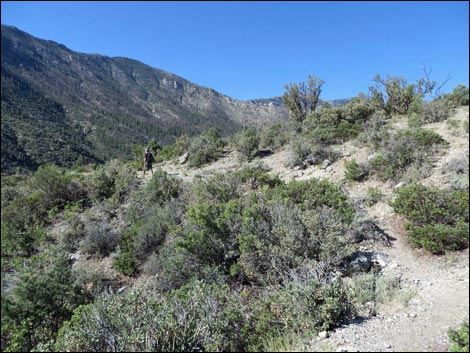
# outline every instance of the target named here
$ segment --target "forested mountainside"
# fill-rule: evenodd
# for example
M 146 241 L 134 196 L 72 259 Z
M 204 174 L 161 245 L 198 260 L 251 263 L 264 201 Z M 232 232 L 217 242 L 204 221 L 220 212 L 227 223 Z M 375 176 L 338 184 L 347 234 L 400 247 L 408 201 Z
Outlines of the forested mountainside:
M 257 126 L 287 120 L 287 110 L 281 105 L 264 102 L 235 100 L 212 89 L 194 84 L 176 75 L 154 68 L 132 59 L 74 52 L 63 45 L 50 41 L 36 38 L 14 27 L 2 25 L 1 29 L 2 123 L 2 172 L 12 171 L 16 167 L 30 169 L 49 161 L 64 166 L 70 166 L 80 158 L 84 162 L 98 162 L 117 157 L 132 157 L 132 144 L 144 144 L 153 139 L 163 144 L 169 143 L 183 134 L 194 135 L 213 127 L 223 136 L 247 126 Z

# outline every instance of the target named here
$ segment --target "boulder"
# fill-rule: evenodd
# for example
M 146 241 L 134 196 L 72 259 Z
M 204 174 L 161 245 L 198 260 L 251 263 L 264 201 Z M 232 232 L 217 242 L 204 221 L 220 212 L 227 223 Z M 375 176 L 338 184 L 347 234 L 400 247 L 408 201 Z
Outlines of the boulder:
M 331 161 L 327 159 L 325 159 L 322 163 L 322 169 L 326 169 L 331 163 Z
M 189 157 L 189 152 L 184 153 L 181 157 L 180 156 L 179 163 L 180 165 L 186 163 Z
M 355 272 L 368 272 L 370 269 L 372 265 L 371 261 L 365 256 L 363 255 L 359 255 L 356 259 L 351 262 L 349 266 L 352 271 Z

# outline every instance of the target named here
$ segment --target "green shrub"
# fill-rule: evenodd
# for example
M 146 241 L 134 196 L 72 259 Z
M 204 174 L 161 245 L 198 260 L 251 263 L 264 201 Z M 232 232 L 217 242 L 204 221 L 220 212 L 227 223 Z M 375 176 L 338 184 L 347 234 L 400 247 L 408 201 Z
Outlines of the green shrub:
M 189 136 L 183 135 L 178 138 L 175 141 L 172 145 L 168 145 L 159 150 L 158 152 L 154 153 L 156 162 L 160 162 L 173 159 L 183 154 L 188 151 L 190 145 L 190 141 Z
M 121 237 L 120 244 L 120 250 L 117 256 L 113 260 L 112 267 L 118 271 L 128 276 L 134 276 L 137 272 L 137 267 L 138 263 L 135 254 L 134 239 L 136 235 L 136 230 L 134 226 L 124 232 Z
M 234 136 L 235 142 L 235 148 L 245 157 L 249 160 L 253 158 L 258 154 L 259 150 L 259 146 L 260 138 L 258 132 L 253 128 L 249 128 L 241 132 Z
M 257 300 L 249 298 L 251 312 L 242 329 L 242 336 L 246 340 L 248 351 L 268 351 L 272 344 L 287 335 L 312 336 L 323 330 L 328 330 L 333 328 L 341 322 L 351 317 L 352 307 L 345 290 L 342 285 L 338 283 L 327 285 L 322 285 L 317 281 L 308 276 L 304 278 L 291 279 L 284 283 L 282 288 L 276 287 L 276 292 Z
M 423 123 L 429 123 L 438 122 L 446 120 L 451 115 L 452 111 L 451 107 L 444 99 L 438 99 L 430 102 L 424 102 L 423 111 Z
M 279 124 L 267 127 L 261 130 L 260 134 L 260 138 L 259 145 L 261 148 L 266 149 L 276 150 L 285 145 L 288 139 L 285 130 L 286 128 Z
M 226 203 L 217 204 L 201 201 L 188 209 L 187 216 L 183 225 L 182 236 L 178 245 L 196 256 L 201 262 L 216 265 L 222 265 L 228 273 L 231 265 L 237 259 L 237 243 L 235 239 L 240 216 L 240 202 L 233 200 Z
M 373 78 L 377 85 L 369 87 L 369 89 L 374 106 L 378 109 L 384 110 L 387 115 L 390 116 L 397 114 L 407 114 L 408 111 L 413 101 L 418 94 L 416 85 L 408 85 L 407 80 L 401 77 L 387 77 L 387 79 L 382 79 L 378 74 Z
M 458 84 L 454 89 L 451 94 L 446 95 L 445 97 L 446 101 L 453 105 L 455 107 L 456 107 L 464 105 L 468 106 L 469 104 L 469 88 L 462 84 Z
M 156 295 L 149 290 L 133 292 L 123 295 L 113 295 L 100 297 L 92 304 L 80 307 L 74 314 L 71 320 L 61 327 L 54 349 L 58 351 L 157 351 L 161 352 L 198 351 L 224 351 L 237 349 L 237 334 L 240 323 L 236 313 L 236 303 L 230 299 L 230 291 L 225 287 L 211 286 L 196 282 L 189 286 L 169 293 L 163 297 Z
M 408 227 L 412 245 L 417 246 L 421 246 L 434 254 L 441 254 L 448 250 L 459 250 L 468 247 L 469 197 L 468 190 L 458 190 L 452 192 L 433 188 L 429 189 L 419 184 L 414 184 L 401 188 L 396 191 L 397 196 L 391 204 L 396 212 L 404 215 L 411 223 Z
M 345 161 L 345 178 L 350 181 L 361 181 L 367 176 L 368 172 L 367 168 L 365 165 L 361 165 L 356 162 L 354 158 L 350 161 Z
M 110 174 L 106 172 L 104 168 L 101 168 L 92 175 L 91 182 L 91 187 L 90 185 L 91 190 L 90 195 L 91 193 L 91 198 L 95 201 L 101 201 L 110 197 L 114 194 L 115 190 L 115 180 Z
M 106 222 L 101 222 L 92 222 L 88 223 L 85 227 L 85 238 L 80 242 L 79 247 L 82 252 L 86 254 L 93 255 L 97 255 L 100 257 L 104 257 L 109 255 L 116 247 L 120 241 L 120 236 Z
M 373 187 L 369 187 L 367 190 L 367 192 L 363 200 L 364 203 L 369 207 L 370 207 L 380 201 L 384 195 L 381 193 L 380 189 Z
M 44 208 L 48 210 L 54 206 L 63 206 L 68 199 L 68 190 L 69 180 L 65 175 L 63 170 L 53 165 L 49 164 L 38 168 L 31 180 L 32 188 L 34 190 L 41 193 L 44 206 Z
M 462 324 L 459 328 L 455 329 L 448 329 L 448 335 L 450 343 L 449 352 L 469 352 L 469 323 L 467 322 Z M 467 102 L 468 105 L 468 99 Z
M 413 164 L 418 167 L 429 161 L 429 156 L 435 153 L 437 149 L 448 144 L 441 136 L 433 131 L 422 129 L 415 129 L 413 130 L 399 130 L 395 135 L 391 136 L 386 140 L 382 142 L 381 155 L 370 162 L 373 170 L 381 178 L 386 180 L 390 179 L 397 180 L 403 175 L 408 167 Z
M 408 115 L 408 128 L 413 129 L 419 128 L 424 124 L 422 115 L 415 112 L 412 112 L 412 113 Z
M 363 125 L 363 130 L 357 137 L 357 141 L 362 144 L 369 145 L 372 149 L 377 150 L 383 146 L 383 142 L 389 140 L 389 131 L 387 127 L 387 120 L 385 116 L 382 112 L 375 112 Z
M 321 180 L 313 178 L 307 181 L 291 181 L 285 186 L 279 188 L 278 191 L 283 197 L 287 198 L 297 205 L 303 210 L 310 210 L 321 209 L 325 206 L 334 210 L 340 215 L 343 222 L 347 223 L 351 223 L 354 217 L 355 212 L 354 209 L 344 194 L 339 187 L 325 179 Z
M 252 199 L 250 205 L 243 210 L 243 223 L 241 231 L 237 239 L 240 245 L 240 258 L 239 263 L 244 272 L 249 279 L 261 283 L 274 283 L 278 281 L 283 273 L 300 265 L 304 259 L 304 254 L 315 253 L 314 246 L 309 240 L 304 224 L 302 223 L 300 211 L 293 205 Z
M 328 145 L 344 141 L 357 136 L 362 129 L 361 122 L 359 119 L 354 122 L 346 120 L 345 111 L 341 108 L 336 108 L 322 107 L 322 108 L 312 113 L 304 123 L 303 131 L 314 143 L 322 145 Z
M 440 224 L 409 225 L 407 234 L 410 238 L 412 246 L 421 247 L 434 254 L 442 254 L 448 251 L 462 250 L 468 247 L 469 229 L 469 224 L 462 221 L 452 225 Z
M 193 139 L 189 147 L 189 159 L 188 159 L 190 167 L 197 167 L 212 161 L 218 159 L 221 154 L 224 145 L 217 131 L 213 127 L 204 133 Z
M 375 113 L 375 109 L 370 99 L 367 98 L 363 95 L 359 95 L 359 96 L 352 98 L 344 108 L 345 114 L 348 120 L 353 121 L 365 122 Z
M 31 350 L 40 343 L 46 343 L 55 338 L 56 333 L 63 321 L 68 320 L 71 316 L 74 309 L 88 299 L 80 293 L 80 289 L 74 283 L 74 275 L 72 271 L 71 262 L 65 255 L 48 252 L 32 258 L 31 264 L 21 270 L 18 282 L 6 296 L 2 291 L 2 350 L 4 350 L 4 343 L 7 351 L 22 351 L 26 352 Z

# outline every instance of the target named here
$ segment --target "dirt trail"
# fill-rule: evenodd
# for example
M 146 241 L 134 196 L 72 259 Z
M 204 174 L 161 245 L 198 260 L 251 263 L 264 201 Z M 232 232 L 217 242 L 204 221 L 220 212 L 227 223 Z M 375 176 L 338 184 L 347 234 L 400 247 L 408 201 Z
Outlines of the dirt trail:
M 393 195 L 393 184 L 379 181 L 373 178 L 361 183 L 349 183 L 344 178 L 344 161 L 354 158 L 358 163 L 367 161 L 368 151 L 347 142 L 337 150 L 344 156 L 325 169 L 315 166 L 295 171 L 284 167 L 289 153 L 287 148 L 260 160 L 270 168 L 270 172 L 287 181 L 292 179 L 303 180 L 313 178 L 327 178 L 336 183 L 341 184 L 350 197 L 354 199 L 364 196 L 368 188 L 377 187 L 383 195 L 382 201 L 365 209 L 370 217 L 394 239 L 391 247 L 379 247 L 375 250 L 388 254 L 389 260 L 383 271 L 401 278 L 402 287 L 395 300 L 379 308 L 377 315 L 361 322 L 354 323 L 335 329 L 327 339 L 313 338 L 309 351 L 409 351 L 446 351 L 448 347 L 447 330 L 469 320 L 469 250 L 444 256 L 433 256 L 421 250 L 412 249 L 407 243 L 404 226 L 405 219 L 395 214 L 388 203 Z M 469 148 L 468 133 L 445 122 L 424 125 L 423 127 L 437 132 L 450 143 L 445 152 L 436 160 L 431 174 L 422 183 L 428 186 L 446 187 L 451 183 L 449 162 L 467 157 L 467 174 L 468 172 L 468 152 Z M 205 177 L 216 172 L 227 173 L 239 167 L 241 163 L 236 153 L 232 153 L 222 159 L 202 168 L 193 169 L 186 166 L 167 162 L 155 166 L 187 181 L 199 177 Z M 461 122 L 468 119 L 468 107 L 458 109 L 452 119 Z M 403 121 L 395 122 L 395 127 L 406 127 Z M 151 180 L 149 173 L 145 181 Z M 138 175 L 142 179 L 142 171 Z

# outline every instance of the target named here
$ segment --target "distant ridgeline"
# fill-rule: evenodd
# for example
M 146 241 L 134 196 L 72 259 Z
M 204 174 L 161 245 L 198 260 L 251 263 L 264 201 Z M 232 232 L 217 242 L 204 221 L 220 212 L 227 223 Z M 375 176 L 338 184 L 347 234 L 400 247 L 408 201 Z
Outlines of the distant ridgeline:
M 243 101 L 236 100 L 208 88 L 194 84 L 176 75 L 154 68 L 132 59 L 74 52 L 55 42 L 36 38 L 14 27 L 1 25 L 1 75 L 2 79 L 1 102 L 1 173 L 12 173 L 16 168 L 33 170 L 39 165 L 49 162 L 62 166 L 70 166 L 77 162 L 101 162 L 114 158 L 132 158 L 131 144 L 145 144 L 153 138 L 164 145 L 170 143 L 183 134 L 196 135 L 212 127 L 216 128 L 222 136 L 227 136 L 247 126 L 263 126 L 289 119 L 281 97 Z
M 214 126 L 223 137 L 248 125 L 259 126 L 288 119 L 288 114 L 284 106 L 275 106 L 235 100 L 211 89 L 199 86 L 173 74 L 148 66 L 135 60 L 77 53 L 55 42 L 38 39 L 13 27 L 2 25 L 1 30 L 1 85 L 1 172 L 12 172 L 16 168 L 33 169 L 47 161 L 64 166 L 70 166 L 80 158 L 83 162 L 98 162 L 117 157 L 131 158 L 131 144 L 144 144 L 153 138 L 164 144 L 173 142 L 175 138 L 183 134 L 196 135 Z

